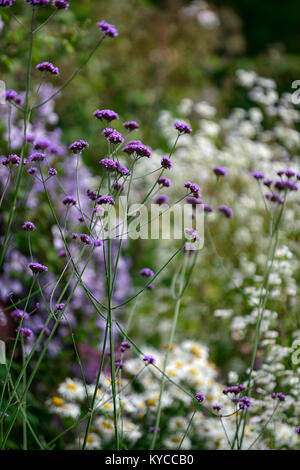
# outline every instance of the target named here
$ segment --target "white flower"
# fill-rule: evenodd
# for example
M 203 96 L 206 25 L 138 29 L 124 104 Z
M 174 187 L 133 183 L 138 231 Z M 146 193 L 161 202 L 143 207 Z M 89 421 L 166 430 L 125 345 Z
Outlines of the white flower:
M 85 393 L 85 389 L 83 385 L 79 380 L 75 379 L 67 378 L 64 382 L 60 384 L 58 388 L 58 392 L 64 399 L 72 401 L 73 400 L 77 400 L 81 401 L 85 399 L 86 395 Z

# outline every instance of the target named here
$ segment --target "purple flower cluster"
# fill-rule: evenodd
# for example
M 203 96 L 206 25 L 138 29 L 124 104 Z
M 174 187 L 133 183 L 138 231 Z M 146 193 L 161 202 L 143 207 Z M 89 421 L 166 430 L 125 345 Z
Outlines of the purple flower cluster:
M 53 75 L 59 75 L 59 71 L 58 67 L 56 67 L 50 62 L 49 62 L 46 61 L 41 63 L 36 66 L 36 69 L 42 72 L 48 72 Z
M 123 127 L 129 131 L 130 132 L 131 132 L 139 128 L 139 124 L 135 121 L 128 121 L 123 123 Z
M 12 101 L 19 105 L 21 105 L 23 104 L 23 100 L 19 94 L 14 90 L 12 89 L 7 89 L 5 93 L 5 97 L 6 101 Z
M 241 398 L 240 397 L 238 404 L 239 402 L 239 408 L 243 410 L 250 408 L 252 406 L 252 402 L 249 397 L 245 396 Z
M 44 272 L 48 272 L 48 268 L 45 266 L 37 262 L 32 262 L 31 264 L 30 262 L 28 266 L 34 274 L 42 273 Z
M 155 274 L 154 273 L 151 269 L 146 267 L 146 268 L 141 269 L 139 273 L 142 276 L 147 277 L 151 277 Z
M 205 395 L 201 393 L 196 393 L 195 397 L 198 402 L 199 403 L 203 403 L 205 400 Z
M 255 178 L 257 180 L 262 180 L 266 177 L 265 176 L 263 172 L 256 171 L 252 173 L 253 178 Z
M 11 318 L 15 321 L 17 322 L 21 320 L 22 318 L 23 320 L 27 320 L 29 319 L 29 315 L 28 313 L 21 310 L 15 310 L 11 312 Z
M 150 149 L 141 142 L 142 141 L 136 140 L 138 141 L 129 141 L 123 149 L 123 153 L 124 152 L 130 155 L 134 154 L 138 155 L 137 156 L 150 158 L 152 153 Z
M 13 154 L 6 157 L 1 160 L 2 165 L 6 166 L 10 163 L 14 165 L 19 166 L 21 160 L 19 156 L 15 154 Z
M 29 221 L 28 221 L 24 222 L 24 223 L 21 228 L 23 229 L 21 230 L 28 231 L 32 231 L 36 230 L 36 229 L 35 225 L 31 222 Z
M 125 341 L 124 340 L 121 344 L 120 349 L 121 352 L 125 352 L 126 350 L 131 348 L 131 344 L 129 342 Z
M 118 31 L 114 25 L 108 23 L 103 20 L 97 23 L 97 24 L 99 28 L 105 35 L 106 36 L 113 38 L 118 36 Z
M 163 194 L 159 195 L 157 195 L 154 200 L 154 203 L 159 205 L 168 204 L 168 196 Z
M 145 363 L 154 365 L 156 363 L 156 359 L 151 355 L 145 355 L 143 358 L 143 360 Z
M 190 191 L 194 196 L 196 198 L 200 198 L 200 187 L 196 184 L 192 183 L 188 181 L 184 183 L 184 187 L 190 190 Z
M 224 407 L 220 404 L 214 404 L 212 408 L 217 411 L 219 411 Z
M 278 399 L 280 401 L 285 401 L 286 399 L 286 395 L 285 395 L 281 392 L 275 392 L 271 394 L 272 399 Z
M 227 171 L 224 167 L 220 166 L 217 166 L 213 168 L 213 171 L 217 177 L 217 178 L 222 177 L 226 177 L 227 175 Z
M 76 205 L 77 203 L 76 199 L 72 196 L 65 196 L 62 201 L 63 204 L 69 206 Z
M 69 8 L 70 5 L 68 1 L 62 0 L 53 0 L 53 6 L 57 8 L 58 9 L 65 9 L 65 10 Z
M 76 141 L 72 143 L 69 147 L 69 150 L 73 152 L 75 154 L 81 153 L 84 149 L 89 147 L 89 143 L 81 139 L 78 141 Z
M 91 245 L 91 241 L 90 237 L 86 234 L 80 234 L 80 239 L 82 242 L 83 243 L 87 245 Z
M 270 202 L 277 203 L 277 204 L 282 205 L 284 204 L 284 199 L 277 193 L 267 193 L 265 196 Z
M 124 139 L 121 133 L 115 130 L 112 130 L 108 136 L 107 139 L 109 142 L 114 144 L 123 143 L 124 141 Z
M 21 328 L 20 329 L 20 333 L 23 337 L 25 339 L 29 339 L 33 337 L 33 332 L 32 330 L 28 328 L 23 327 Z
M 51 176 L 56 176 L 57 174 L 57 170 L 53 168 L 50 168 L 48 171 L 48 175 Z
M 163 176 L 158 179 L 158 184 L 165 187 L 171 187 L 171 183 L 170 179 L 167 178 Z
M 44 161 L 45 157 L 44 153 L 36 152 L 34 153 L 30 156 L 30 160 L 31 162 L 36 161 Z
M 104 196 L 100 196 L 96 201 L 98 205 L 108 204 L 109 205 L 113 205 L 115 204 L 115 200 L 111 196 L 105 195 Z
M 176 121 L 174 124 L 174 128 L 181 134 L 188 134 L 192 133 L 192 128 L 187 124 L 182 122 Z
M 103 120 L 103 119 L 109 122 L 113 121 L 111 120 L 115 120 L 119 119 L 119 116 L 115 111 L 107 109 L 101 110 L 97 109 L 93 114 L 96 119 Z
M 230 207 L 223 205 L 222 205 L 217 209 L 227 218 L 232 218 L 233 216 L 233 211 Z
M 50 0 L 26 0 L 24 1 L 32 5 L 37 6 L 45 6 L 49 4 L 50 2 Z
M 235 386 L 230 386 L 223 389 L 223 394 L 226 395 L 230 393 L 232 393 L 236 395 L 246 390 L 246 387 L 244 385 L 240 384 Z
M 16 0 L 0 0 L 0 8 L 1 6 L 6 7 L 11 7 L 15 1 Z
M 40 150 L 44 151 L 49 148 L 50 144 L 49 140 L 47 139 L 39 139 L 35 141 L 34 146 L 33 145 L 34 150 Z
M 171 170 L 173 166 L 173 164 L 170 158 L 166 156 L 164 156 L 161 160 L 161 166 L 165 169 Z

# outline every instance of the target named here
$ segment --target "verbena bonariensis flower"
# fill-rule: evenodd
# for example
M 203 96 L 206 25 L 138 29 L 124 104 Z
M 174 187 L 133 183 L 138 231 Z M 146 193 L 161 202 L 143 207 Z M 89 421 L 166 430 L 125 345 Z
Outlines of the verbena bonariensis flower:
M 214 209 L 211 205 L 207 204 L 203 204 L 203 208 L 204 212 L 209 213 L 210 213 L 214 211 Z
M 46 61 L 41 63 L 36 66 L 36 69 L 42 72 L 48 72 L 51 74 L 55 75 L 59 75 L 59 71 L 58 67 L 56 67 L 50 62 L 49 62 Z
M 142 276 L 147 277 L 151 277 L 155 274 L 154 273 L 151 269 L 146 267 L 146 268 L 141 269 L 139 273 Z
M 252 403 L 249 397 L 245 396 L 241 398 L 240 397 L 238 404 L 239 402 L 239 408 L 242 409 L 247 409 L 251 407 L 252 405 Z
M 109 135 L 107 138 L 107 140 L 111 143 L 116 144 L 125 142 L 124 141 L 124 139 L 121 133 L 115 130 L 113 130 Z
M 89 147 L 89 143 L 81 139 L 78 141 L 76 141 L 72 143 L 69 147 L 69 151 L 70 150 L 75 154 L 81 153 L 84 149 Z
M 24 1 L 35 6 L 37 5 L 40 6 L 45 6 L 49 4 L 50 2 L 50 0 L 26 0 Z
M 33 153 L 30 157 L 30 161 L 44 161 L 45 157 L 45 155 L 39 152 L 37 152 Z
M 102 247 L 103 245 L 103 241 L 100 239 L 97 238 L 93 240 L 93 243 L 95 247 Z
M 228 218 L 232 218 L 233 216 L 233 211 L 230 207 L 223 205 L 221 205 L 218 209 L 224 216 Z
M 23 229 L 21 230 L 28 231 L 32 231 L 36 230 L 36 229 L 35 225 L 31 222 L 29 221 L 28 221 L 24 222 L 24 223 L 21 228 Z
M 166 187 L 171 187 L 171 180 L 163 176 L 158 179 L 158 184 L 163 186 Z
M 130 155 L 135 154 L 142 157 L 146 157 L 150 158 L 152 153 L 151 154 L 151 150 L 140 141 L 136 140 L 137 141 L 129 141 L 123 149 L 123 153 L 124 152 Z
M 116 162 L 116 171 L 120 174 L 124 176 L 126 176 L 130 174 L 131 173 L 129 169 L 124 165 L 118 162 Z
M 268 193 L 264 196 L 271 202 L 273 202 L 282 205 L 284 204 L 284 199 L 277 193 Z
M 184 187 L 188 189 L 190 189 L 191 193 L 197 198 L 200 198 L 200 187 L 196 184 L 192 183 L 189 181 L 188 181 L 184 183 Z
M 53 6 L 57 8 L 58 9 L 65 9 L 65 10 L 69 8 L 70 5 L 68 1 L 62 0 L 53 0 Z
M 11 156 L 10 154 L 8 158 L 11 163 L 18 166 L 19 165 L 21 160 L 19 156 L 15 154 L 12 154 Z
M 51 176 L 56 176 L 57 174 L 57 170 L 53 168 L 50 168 L 48 171 L 48 175 Z
M 128 121 L 123 123 L 123 127 L 129 131 L 130 132 L 135 130 L 139 128 L 139 124 L 135 121 Z
M 48 327 L 44 328 L 46 327 L 42 324 L 39 324 L 37 327 L 37 331 L 40 333 L 43 329 L 44 331 L 44 335 L 47 337 L 49 337 L 51 332 L 49 328 Z
M 33 332 L 32 330 L 28 328 L 23 327 L 21 328 L 20 329 L 20 333 L 23 337 L 25 339 L 31 339 L 29 338 L 33 337 Z
M 154 365 L 156 361 L 154 357 L 151 355 L 146 355 L 143 357 L 143 361 L 148 364 L 152 364 Z
M 263 182 L 264 185 L 268 187 L 271 187 L 273 183 L 273 180 L 269 179 L 264 179 Z
M 205 395 L 201 393 L 197 393 L 195 396 L 196 400 L 200 403 L 204 402 L 205 400 Z
M 15 1 L 16 0 L 0 0 L 0 6 L 8 7 L 12 6 Z
M 114 172 L 116 169 L 116 162 L 114 160 L 107 158 L 103 158 L 105 159 L 101 159 L 99 163 L 107 170 L 110 172 Z
M 41 150 L 43 151 L 47 149 L 50 145 L 50 143 L 48 139 L 39 139 L 35 141 L 33 148 L 36 150 Z
M 296 427 L 296 431 L 299 435 L 300 433 L 300 426 Z
M 214 404 L 212 408 L 217 411 L 219 411 L 224 407 L 220 404 Z
M 114 130 L 115 129 L 109 128 L 105 128 L 102 132 L 102 134 L 104 137 L 108 137 Z
M 187 124 L 183 122 L 176 121 L 174 124 L 174 128 L 181 134 L 188 134 L 192 133 L 192 128 Z
M 64 303 L 58 303 L 57 305 L 56 303 L 56 308 L 58 311 L 62 311 L 64 309 L 65 305 Z
M 11 312 L 11 317 L 12 317 L 14 321 L 18 321 L 22 319 L 23 317 L 23 320 L 27 320 L 29 319 L 29 315 L 28 313 L 21 310 L 15 310 Z
M 87 245 L 91 245 L 91 241 L 90 237 L 86 234 L 80 234 L 80 239 L 83 243 Z
M 39 170 L 35 167 L 30 167 L 27 171 L 28 174 L 33 175 L 37 173 L 38 171 Z
M 12 89 L 9 89 L 5 91 L 5 97 L 6 101 L 12 101 L 19 105 L 21 105 L 23 104 L 23 100 L 21 96 L 20 97 L 16 91 Z
M 114 25 L 108 23 L 103 20 L 97 23 L 97 24 L 100 30 L 107 36 L 113 38 L 118 36 L 118 31 Z
M 271 394 L 272 399 L 278 399 L 280 401 L 285 401 L 286 399 L 286 395 L 285 395 L 281 392 L 276 392 L 275 394 L 275 392 Z
M 197 198 L 193 196 L 188 196 L 186 197 L 186 201 L 189 205 L 190 204 L 195 207 L 196 206 L 204 203 L 202 201 L 200 198 Z
M 286 169 L 284 172 L 284 173 L 287 178 L 291 178 L 296 176 L 296 172 L 294 170 L 290 169 Z
M 119 115 L 114 111 L 109 109 L 105 109 L 101 110 L 97 109 L 93 114 L 96 119 L 103 120 L 103 119 L 109 122 L 113 121 L 111 120 L 115 120 L 119 119 Z
M 265 176 L 263 172 L 256 171 L 252 173 L 253 178 L 255 178 L 257 180 L 262 180 L 266 177 Z
M 213 171 L 217 177 L 225 177 L 227 176 L 227 172 L 225 168 L 221 166 L 217 166 L 213 168 Z
M 154 203 L 159 205 L 168 204 L 168 196 L 163 194 L 159 195 L 157 195 L 154 200 Z
M 63 204 L 66 205 L 76 205 L 77 203 L 76 199 L 74 197 L 70 196 L 65 196 L 62 201 Z
M 104 196 L 100 196 L 96 201 L 98 205 L 108 204 L 109 205 L 113 205 L 115 204 L 115 200 L 111 196 L 105 195 Z
M 88 196 L 90 200 L 95 201 L 96 201 L 97 197 L 98 197 L 96 192 L 89 189 L 87 189 L 87 196 Z
M 34 274 L 42 273 L 44 272 L 48 272 L 48 268 L 44 265 L 41 264 L 37 262 L 32 262 L 31 264 L 30 262 L 28 266 Z
M 161 160 L 161 166 L 165 169 L 170 169 L 168 170 L 172 169 L 173 165 L 173 164 L 170 158 L 166 156 L 164 156 Z

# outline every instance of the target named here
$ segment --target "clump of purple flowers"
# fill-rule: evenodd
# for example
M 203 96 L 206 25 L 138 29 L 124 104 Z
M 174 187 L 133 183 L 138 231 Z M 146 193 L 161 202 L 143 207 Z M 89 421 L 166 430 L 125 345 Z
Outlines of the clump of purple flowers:
M 74 197 L 70 196 L 65 196 L 63 199 L 62 203 L 65 205 L 69 206 L 74 205 L 78 204 L 77 203 L 76 199 Z
M 0 6 L 7 7 L 11 7 L 15 1 L 16 0 L 0 0 Z
M 56 67 L 50 62 L 49 62 L 46 61 L 41 63 L 36 66 L 36 69 L 42 72 L 47 72 L 53 75 L 59 75 L 59 71 L 58 67 Z
M 16 103 L 17 105 L 21 105 L 23 104 L 23 100 L 22 99 L 15 90 L 11 89 L 7 89 L 5 93 L 5 97 L 6 101 L 12 101 Z M 11 6 L 10 4 L 9 6 Z
M 130 155 L 134 154 L 138 155 L 137 156 L 150 158 L 151 156 L 151 150 L 140 141 L 138 140 L 136 141 L 129 141 L 123 149 L 123 153 L 124 152 Z
M 285 395 L 281 392 L 275 392 L 271 394 L 272 399 L 278 399 L 280 401 L 285 401 L 286 399 L 286 395 Z
M 176 121 L 174 124 L 174 128 L 181 134 L 188 134 L 192 133 L 192 128 L 187 124 L 183 122 Z
M 48 272 L 48 268 L 45 266 L 37 262 L 32 262 L 31 264 L 30 262 L 28 266 L 34 274 L 42 273 L 44 272 Z
M 199 403 L 203 403 L 205 400 L 205 395 L 201 393 L 196 393 L 195 397 L 198 402 Z
M 58 9 L 65 9 L 65 10 L 69 8 L 70 5 L 68 1 L 62 0 L 53 0 L 53 6 L 57 8 Z
M 75 154 L 81 153 L 84 149 L 89 147 L 89 143 L 81 139 L 78 141 L 76 141 L 72 143 L 69 147 L 69 151 L 70 150 Z
M 217 177 L 217 178 L 222 177 L 226 177 L 227 175 L 227 171 L 224 167 L 220 166 L 217 166 L 213 168 L 213 171 Z
M 135 121 L 128 121 L 123 123 L 123 127 L 129 131 L 130 132 L 131 132 L 139 128 L 139 124 Z
M 239 408 L 243 410 L 250 408 L 252 406 L 252 402 L 249 397 L 245 396 L 241 398 L 240 398 L 238 402 L 239 404 Z
M 141 269 L 139 273 L 142 276 L 147 277 L 151 277 L 155 274 L 154 273 L 151 269 L 146 267 L 146 268 Z
M 103 120 L 103 119 L 109 122 L 113 121 L 111 120 L 115 120 L 119 119 L 119 116 L 115 111 L 107 109 L 99 110 L 98 108 L 93 114 L 96 119 Z
M 164 156 L 161 160 L 161 166 L 165 169 L 171 170 L 173 166 L 173 164 L 170 158 L 166 156 Z
M 104 35 L 109 37 L 114 38 L 118 36 L 118 31 L 114 25 L 108 23 L 103 20 L 97 23 L 97 24 L 99 28 L 104 34 Z
M 108 204 L 109 205 L 113 205 L 115 204 L 115 200 L 110 196 L 106 195 L 102 196 L 100 196 L 96 201 L 98 205 Z
M 28 231 L 32 231 L 36 230 L 36 229 L 35 225 L 31 222 L 29 221 L 28 221 L 24 222 L 24 223 L 21 228 L 23 229 L 21 230 Z
M 151 355 L 146 355 L 143 357 L 143 361 L 149 365 L 150 364 L 154 365 L 156 363 L 156 359 Z
M 225 205 L 221 205 L 218 210 L 227 218 L 232 218 L 233 216 L 233 210 L 229 207 Z

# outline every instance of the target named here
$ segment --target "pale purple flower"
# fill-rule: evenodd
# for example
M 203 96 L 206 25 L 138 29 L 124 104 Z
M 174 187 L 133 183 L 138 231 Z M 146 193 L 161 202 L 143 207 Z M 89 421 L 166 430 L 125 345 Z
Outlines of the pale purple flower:
M 93 114 L 96 119 L 103 120 L 103 119 L 109 122 L 110 122 L 113 120 L 119 119 L 119 115 L 114 111 L 109 109 L 105 109 L 101 110 L 97 109 Z
M 173 166 L 173 164 L 170 158 L 166 156 L 164 156 L 161 160 L 161 165 L 164 169 L 168 169 L 170 170 Z
M 223 205 L 222 205 L 217 209 L 227 218 L 232 218 L 233 216 L 233 211 L 230 207 Z
M 42 273 L 44 272 L 48 272 L 48 268 L 45 266 L 37 262 L 32 262 L 31 264 L 30 262 L 28 266 L 34 274 Z
M 224 167 L 220 166 L 217 166 L 213 168 L 213 171 L 217 177 L 217 178 L 222 177 L 226 177 L 227 175 L 227 171 Z
M 41 63 L 36 66 L 36 69 L 43 72 L 47 72 L 53 75 L 59 75 L 59 71 L 58 67 L 56 67 L 50 62 L 46 62 L 46 61 Z
M 155 274 L 154 273 L 151 269 L 146 267 L 146 268 L 141 269 L 139 273 L 142 276 L 147 277 L 151 277 Z
M 195 397 L 196 399 L 199 403 L 203 403 L 205 400 L 205 395 L 201 393 L 197 393 Z
M 109 37 L 114 38 L 118 36 L 118 31 L 114 25 L 108 23 L 103 20 L 97 23 L 97 24 L 99 28 L 105 35 Z
M 145 355 L 143 358 L 143 360 L 145 363 L 154 365 L 156 363 L 156 359 L 151 355 Z
M 123 125 L 124 128 L 131 132 L 132 131 L 133 131 L 139 128 L 139 124 L 135 121 L 126 121 L 128 122 L 124 122 Z
M 176 121 L 174 124 L 174 128 L 181 134 L 190 134 L 192 132 L 192 128 L 187 124 L 183 122 Z
M 29 221 L 28 221 L 24 222 L 24 223 L 21 228 L 23 229 L 21 230 L 28 231 L 32 231 L 36 230 L 36 229 L 35 225 L 31 222 Z

